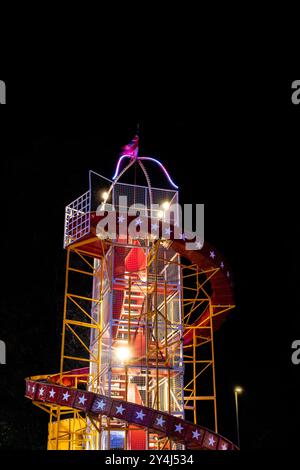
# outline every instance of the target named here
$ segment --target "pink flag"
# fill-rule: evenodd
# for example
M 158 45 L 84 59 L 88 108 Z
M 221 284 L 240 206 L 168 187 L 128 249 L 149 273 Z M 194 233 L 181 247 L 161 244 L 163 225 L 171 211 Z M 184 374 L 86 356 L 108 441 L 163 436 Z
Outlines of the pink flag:
M 122 148 L 121 156 L 123 155 L 127 155 L 137 158 L 138 154 L 139 146 L 139 139 L 138 135 L 135 135 L 131 142 L 127 145 Z

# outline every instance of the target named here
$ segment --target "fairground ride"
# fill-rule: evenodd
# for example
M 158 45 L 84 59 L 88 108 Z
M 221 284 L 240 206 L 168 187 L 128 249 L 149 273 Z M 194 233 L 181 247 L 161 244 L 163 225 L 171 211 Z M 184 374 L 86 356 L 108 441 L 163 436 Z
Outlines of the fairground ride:
M 62 332 L 60 370 L 55 374 L 26 378 L 26 395 L 36 406 L 49 413 L 48 450 L 163 449 L 188 449 L 235 450 L 236 446 L 218 433 L 217 404 L 215 369 L 214 334 L 234 306 L 230 269 L 218 252 L 205 241 L 201 249 L 187 250 L 184 236 L 175 237 L 175 218 L 167 217 L 171 207 L 178 202 L 178 189 L 161 163 L 152 157 L 138 157 L 138 141 L 136 137 L 122 152 L 112 181 L 92 171 L 89 175 L 89 190 L 66 207 L 65 216 L 64 247 L 66 251 L 66 275 Z M 146 182 L 145 186 L 120 182 L 121 177 L 134 165 L 142 170 Z M 146 166 L 158 165 L 162 172 L 161 177 L 171 189 L 153 188 Z M 116 221 L 113 231 L 105 233 L 98 227 L 109 214 L 114 216 Z M 135 226 L 138 233 L 132 236 L 128 227 Z M 129 205 L 135 207 L 135 215 L 128 214 Z

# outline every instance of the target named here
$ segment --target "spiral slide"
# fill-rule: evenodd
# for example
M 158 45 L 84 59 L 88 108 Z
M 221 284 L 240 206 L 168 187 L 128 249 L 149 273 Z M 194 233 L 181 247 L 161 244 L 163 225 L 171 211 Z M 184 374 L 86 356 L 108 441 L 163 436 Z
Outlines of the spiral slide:
M 164 412 L 146 407 L 142 404 L 142 400 L 137 398 L 135 403 L 124 400 L 122 396 L 118 398 L 112 398 L 84 390 L 76 389 L 74 377 L 80 375 L 83 380 L 88 377 L 89 369 L 75 369 L 68 373 L 64 372 L 62 382 L 59 375 L 33 377 L 26 380 L 26 397 L 33 401 L 63 406 L 84 412 L 93 419 L 98 420 L 102 415 L 122 420 L 143 430 L 151 430 L 162 437 L 167 436 L 173 441 L 184 444 L 188 449 L 226 450 L 238 450 L 234 444 L 225 438 L 205 428 Z M 231 282 L 231 272 L 215 249 L 206 243 L 201 250 L 187 250 L 184 241 L 170 238 L 172 249 L 193 264 L 199 267 L 199 272 L 213 270 L 214 274 L 209 280 L 212 302 L 217 313 L 214 323 L 214 329 L 218 330 L 225 318 L 229 307 L 234 304 Z M 114 267 L 114 276 L 119 279 L 120 287 L 115 286 L 113 316 L 119 320 L 125 314 L 126 295 L 122 280 L 125 272 L 132 273 L 133 279 L 135 275 L 142 276 L 146 268 L 146 259 L 143 250 L 139 249 L 141 243 L 137 240 L 132 243 L 137 246 L 130 249 L 120 246 L 115 248 Z M 99 254 L 105 249 L 105 245 L 92 234 L 87 236 L 85 248 L 89 253 Z M 194 322 L 192 326 L 206 326 L 209 321 L 209 312 L 207 308 Z M 192 341 L 193 330 L 188 328 L 183 334 L 183 345 L 189 345 Z M 139 311 L 142 307 L 142 302 L 136 294 L 135 313 L 139 317 Z M 92 227 L 96 227 L 99 217 L 92 215 Z M 115 339 L 118 335 L 118 326 L 114 326 L 113 335 Z M 164 232 L 161 226 L 159 232 Z M 158 282 L 157 289 L 161 288 Z
M 70 407 L 84 412 L 89 416 L 95 419 L 99 419 L 101 415 L 122 420 L 142 428 L 151 430 L 161 436 L 167 436 L 172 440 L 184 444 L 187 449 L 204 450 L 238 450 L 234 444 L 223 437 L 207 429 L 166 413 L 137 404 L 122 400 L 110 398 L 102 395 L 74 388 L 59 385 L 54 382 L 55 377 L 44 380 L 40 380 L 26 379 L 26 397 L 36 402 L 53 404 Z M 70 371 L 70 376 L 81 372 L 77 369 L 76 371 Z

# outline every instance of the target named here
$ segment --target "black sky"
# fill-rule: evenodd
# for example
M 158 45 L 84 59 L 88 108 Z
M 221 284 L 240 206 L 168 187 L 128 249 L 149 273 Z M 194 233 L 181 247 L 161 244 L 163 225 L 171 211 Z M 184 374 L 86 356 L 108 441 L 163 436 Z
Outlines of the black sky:
M 7 342 L 7 366 L 0 366 L 0 448 L 44 449 L 47 435 L 47 417 L 24 398 L 24 377 L 58 371 L 59 366 L 60 338 L 64 284 L 64 261 L 63 238 L 64 206 L 88 189 L 88 172 L 89 168 L 111 178 L 120 148 L 131 139 L 139 121 L 142 153 L 158 156 L 166 165 L 180 188 L 181 202 L 205 202 L 205 236 L 230 262 L 234 275 L 236 301 L 237 307 L 216 337 L 220 432 L 235 441 L 233 386 L 238 383 L 246 390 L 240 401 L 241 442 L 244 449 L 263 448 L 277 448 L 279 436 L 282 447 L 287 448 L 298 443 L 300 411 L 300 367 L 291 365 L 291 342 L 300 338 L 299 305 L 299 179 L 297 170 L 300 112 L 290 101 L 290 80 L 275 80 L 257 79 L 230 79 L 220 88 L 215 80 L 200 80 L 192 86 L 173 87 L 171 83 L 139 86 L 136 92 L 111 85 L 100 89 L 93 83 L 85 87 L 86 107 L 78 107 L 62 83 L 57 100 L 64 104 L 54 109 L 49 92 L 42 107 L 40 103 L 7 109 L 7 116 L 1 116 L 1 248 L 2 274 L 0 339 Z M 21 98 L 22 92 L 12 84 L 8 96 L 15 92 Z

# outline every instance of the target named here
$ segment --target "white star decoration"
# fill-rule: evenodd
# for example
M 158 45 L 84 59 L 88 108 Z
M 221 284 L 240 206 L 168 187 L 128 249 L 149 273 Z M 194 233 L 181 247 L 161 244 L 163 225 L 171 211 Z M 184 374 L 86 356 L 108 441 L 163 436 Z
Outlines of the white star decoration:
M 210 437 L 209 438 L 209 446 L 214 446 L 215 442 L 214 437 L 212 436 Z
M 125 219 L 126 218 L 122 215 L 118 217 L 118 221 L 119 223 L 123 223 Z
M 100 409 L 103 410 L 105 406 L 105 403 L 102 399 L 101 401 L 97 401 L 96 408 L 96 409 Z
M 121 405 L 116 407 L 116 412 L 117 414 L 121 414 L 122 416 L 123 412 L 123 411 L 125 411 L 125 409 L 122 405 L 121 403 Z
M 193 438 L 198 440 L 200 435 L 200 434 L 197 429 L 196 431 L 192 431 L 193 437 Z
M 181 424 L 180 422 L 179 425 L 175 425 L 175 432 L 177 432 L 182 433 L 180 432 L 184 429 L 183 428 Z
M 224 266 L 224 264 L 223 260 L 220 264 L 220 266 L 223 270 Z
M 164 425 L 165 421 L 163 418 L 163 416 L 161 416 L 156 419 L 156 423 L 157 425 L 162 427 Z
M 164 232 L 165 232 L 166 235 L 170 235 L 171 231 L 171 229 L 170 228 L 166 228 Z
M 44 394 L 44 388 L 41 388 L 39 391 L 39 396 L 43 396 Z
M 142 220 L 139 218 L 135 220 L 135 225 L 137 226 L 142 224 Z
M 154 223 L 156 224 L 152 224 L 151 227 L 152 231 L 157 231 L 158 227 L 158 224 Z
M 143 413 L 143 410 L 138 411 L 140 412 L 136 412 L 136 419 L 140 419 L 143 420 L 143 419 L 145 415 L 145 413 Z
M 79 404 L 85 405 L 85 401 L 87 401 L 87 397 L 86 399 L 84 395 L 83 394 L 80 398 L 79 396 Z
M 197 241 L 199 242 L 196 242 L 196 249 L 201 249 L 203 245 L 201 241 Z
M 54 398 L 55 394 L 55 392 L 53 388 L 52 389 L 49 393 L 50 398 Z
M 184 233 L 183 233 L 179 235 L 179 239 L 185 240 L 185 238 L 186 238 Z
M 68 391 L 65 393 L 63 393 L 63 401 L 68 401 L 68 400 L 70 396 L 70 393 L 69 395 Z
M 210 251 L 210 256 L 213 260 L 216 256 L 214 251 Z
M 222 444 L 222 450 L 227 450 L 228 448 L 227 444 Z

